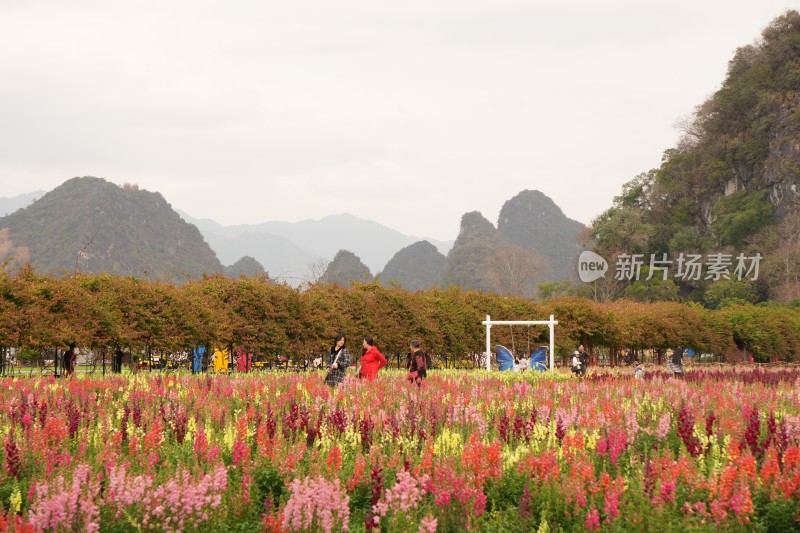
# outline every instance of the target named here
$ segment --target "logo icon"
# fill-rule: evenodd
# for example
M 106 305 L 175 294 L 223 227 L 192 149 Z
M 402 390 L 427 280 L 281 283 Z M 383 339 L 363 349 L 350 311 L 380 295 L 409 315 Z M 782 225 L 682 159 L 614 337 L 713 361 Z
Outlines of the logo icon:
M 608 262 L 602 257 L 591 251 L 583 251 L 579 257 L 578 266 L 578 274 L 581 281 L 588 283 L 592 282 L 604 276 L 608 270 Z

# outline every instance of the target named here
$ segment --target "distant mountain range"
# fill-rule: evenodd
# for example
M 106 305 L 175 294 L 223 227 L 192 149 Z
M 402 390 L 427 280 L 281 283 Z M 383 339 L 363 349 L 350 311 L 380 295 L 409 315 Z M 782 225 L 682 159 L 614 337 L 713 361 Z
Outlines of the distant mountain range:
M 35 200 L 42 197 L 47 192 L 43 191 L 33 191 L 35 192 L 24 194 L 10 198 L 0 198 L 0 217 L 3 217 L 29 205 Z
M 349 284 L 350 279 L 365 281 L 377 277 L 384 285 L 396 285 L 412 290 L 451 285 L 534 297 L 538 282 L 570 278 L 577 251 L 576 236 L 584 226 L 567 218 L 547 196 L 537 191 L 524 191 L 504 204 L 497 227 L 476 212 L 465 214 L 456 243 L 408 236 L 380 224 L 347 214 L 332 215 L 316 220 L 225 226 L 208 219 L 196 219 L 184 212 L 174 210 L 159 193 L 148 192 L 129 185 L 119 186 L 99 178 L 72 178 L 47 194 L 34 193 L 0 201 L 0 205 L 14 212 L 0 219 L 0 232 L 40 271 L 57 274 L 78 270 L 86 272 L 108 272 L 177 281 L 206 274 L 223 273 L 229 276 L 268 274 L 274 280 L 298 286 L 305 282 Z
M 196 226 L 223 263 L 229 264 L 244 256 L 251 256 L 260 262 L 272 277 L 294 285 L 310 278 L 309 265 L 315 262 L 330 262 L 340 250 L 346 250 L 356 254 L 372 273 L 380 272 L 398 250 L 417 242 L 420 238 L 406 235 L 373 221 L 361 219 L 349 214 L 330 215 L 318 220 L 307 220 L 296 222 L 265 222 L 260 224 L 224 226 L 210 219 L 196 219 L 184 211 L 178 211 L 184 220 Z M 454 242 L 425 239 L 437 247 L 441 253 L 447 253 Z

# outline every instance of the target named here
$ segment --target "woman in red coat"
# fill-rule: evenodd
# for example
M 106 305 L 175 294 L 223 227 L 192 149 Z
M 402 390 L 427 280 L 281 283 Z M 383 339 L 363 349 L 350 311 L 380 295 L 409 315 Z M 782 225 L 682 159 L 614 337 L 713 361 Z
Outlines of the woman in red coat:
M 378 370 L 387 364 L 386 358 L 382 355 L 374 345 L 374 341 L 372 337 L 366 336 L 363 342 L 363 348 L 366 350 L 361 359 L 361 368 L 359 373 L 360 377 L 371 381 L 377 376 Z

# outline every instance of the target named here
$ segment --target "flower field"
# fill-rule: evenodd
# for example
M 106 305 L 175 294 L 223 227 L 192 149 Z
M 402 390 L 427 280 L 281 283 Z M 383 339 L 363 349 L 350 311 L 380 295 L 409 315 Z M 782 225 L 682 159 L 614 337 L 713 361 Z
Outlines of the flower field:
M 8 379 L 0 382 L 0 455 L 3 467 L 0 477 L 1 531 L 480 531 L 797 531 L 800 527 L 800 369 L 691 371 L 680 381 L 655 372 L 642 381 L 623 371 L 599 372 L 580 382 L 565 374 L 519 374 L 436 372 L 419 388 L 405 382 L 401 373 L 387 372 L 370 384 L 349 378 L 335 391 L 324 385 L 321 374 L 254 374 L 225 376 L 147 375 L 65 379 L 42 378 Z

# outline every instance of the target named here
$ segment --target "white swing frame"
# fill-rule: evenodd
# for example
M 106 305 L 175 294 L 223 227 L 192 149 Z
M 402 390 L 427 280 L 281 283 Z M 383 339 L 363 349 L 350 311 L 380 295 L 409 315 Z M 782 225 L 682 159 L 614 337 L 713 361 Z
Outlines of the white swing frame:
M 550 371 L 554 371 L 554 327 L 559 323 L 554 319 L 554 315 L 550 315 L 549 320 L 545 321 L 492 321 L 490 315 L 486 314 L 486 320 L 481 323 L 486 326 L 486 368 L 487 372 L 491 371 L 491 327 L 494 325 L 507 325 L 511 326 L 518 325 L 545 325 L 549 326 L 549 357 Z

